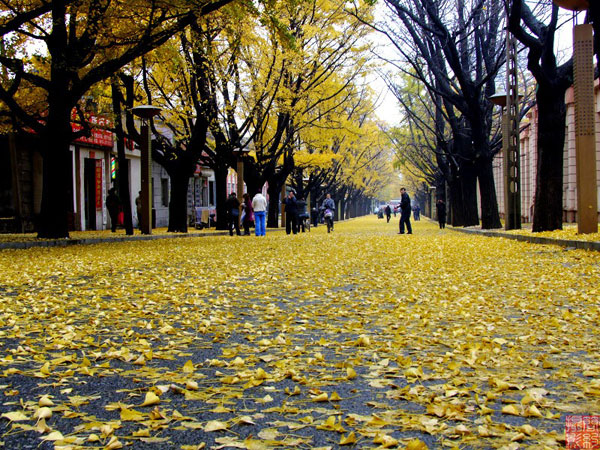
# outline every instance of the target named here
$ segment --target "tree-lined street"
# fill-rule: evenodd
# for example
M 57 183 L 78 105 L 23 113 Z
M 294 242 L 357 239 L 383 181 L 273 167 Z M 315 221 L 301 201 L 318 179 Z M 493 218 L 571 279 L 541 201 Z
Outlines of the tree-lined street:
M 422 221 L 414 224 L 415 235 L 397 236 L 397 221 L 386 224 L 373 216 L 337 224 L 331 235 L 321 226 L 291 237 L 276 231 L 263 238 L 218 236 L 0 252 L 1 277 L 0 350 L 2 441 L 5 448 L 150 448 L 173 449 L 228 448 L 264 449 L 273 448 L 561 448 L 564 444 L 565 415 L 597 413 L 600 390 L 600 358 L 597 338 L 600 270 L 596 253 L 461 234 Z

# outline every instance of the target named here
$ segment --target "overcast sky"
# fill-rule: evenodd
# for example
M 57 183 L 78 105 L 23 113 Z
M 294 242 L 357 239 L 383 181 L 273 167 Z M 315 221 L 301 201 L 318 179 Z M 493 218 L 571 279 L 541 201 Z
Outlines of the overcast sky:
M 387 87 L 382 79 L 374 73 L 371 77 L 370 85 L 376 92 L 379 96 L 378 106 L 376 111 L 379 118 L 391 125 L 398 125 L 402 118 L 394 95 L 388 91 Z M 574 17 L 571 12 L 563 10 L 561 24 L 555 44 L 555 51 L 559 53 L 559 58 L 562 62 L 566 60 L 572 55 L 572 33 L 573 25 L 577 23 L 582 24 L 585 17 L 584 13 L 580 13 Z M 393 47 L 389 42 L 385 36 L 374 34 L 373 39 L 380 47 L 380 52 L 389 49 L 389 52 L 394 52 Z M 503 92 L 504 88 L 499 83 L 498 90 Z M 378 8 L 383 8 L 382 2 L 378 2 Z

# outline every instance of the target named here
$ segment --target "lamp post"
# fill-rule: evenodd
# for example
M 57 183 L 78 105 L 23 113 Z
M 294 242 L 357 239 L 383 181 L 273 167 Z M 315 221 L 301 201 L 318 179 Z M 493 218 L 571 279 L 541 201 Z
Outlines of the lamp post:
M 518 72 L 516 38 L 506 29 L 506 92 L 497 94 L 489 98 L 492 103 L 501 106 L 502 128 L 502 142 L 505 186 L 504 190 L 505 208 L 505 230 L 521 229 L 521 200 L 520 177 L 520 154 L 519 103 L 523 96 L 518 94 Z
M 132 108 L 133 114 L 140 118 L 142 122 L 141 131 L 142 138 L 141 153 L 141 191 L 142 217 L 137 219 L 140 220 L 140 227 L 142 234 L 152 234 L 152 186 L 151 181 L 152 177 L 151 166 L 151 144 L 150 127 L 149 122 L 151 118 L 160 113 L 161 109 L 155 106 L 149 105 L 143 105 Z
M 598 232 L 598 216 L 596 166 L 595 135 L 595 126 L 593 42 L 593 28 L 591 24 L 574 25 L 573 34 L 574 87 L 575 107 L 576 161 L 577 214 L 578 233 L 582 234 Z M 589 0 L 553 0 L 557 6 L 573 11 L 583 11 L 589 9 Z
M 521 95 L 516 96 L 506 93 L 500 93 L 488 98 L 491 102 L 501 107 L 503 165 L 504 167 L 504 188 L 505 210 L 505 230 L 521 229 L 520 158 L 520 147 L 518 102 L 524 97 Z

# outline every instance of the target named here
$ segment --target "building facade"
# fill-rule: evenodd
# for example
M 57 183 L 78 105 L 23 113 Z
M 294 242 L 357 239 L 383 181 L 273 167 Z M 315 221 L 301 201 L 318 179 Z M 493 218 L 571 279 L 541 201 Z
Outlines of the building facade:
M 71 156 L 72 188 L 69 194 L 71 198 L 71 211 L 68 224 L 71 230 L 105 230 L 111 227 L 110 218 L 106 205 L 106 198 L 111 187 L 118 188 L 117 178 L 122 172 L 128 177 L 133 224 L 137 227 L 138 221 L 135 201 L 141 188 L 141 151 L 130 141 L 125 142 L 126 166 L 118 168 L 116 142 L 110 120 L 99 115 L 88 114 L 87 119 L 91 126 L 91 136 L 77 138 L 70 147 Z M 34 232 L 36 219 L 41 211 L 43 162 L 39 146 L 43 144 L 33 135 L 0 136 L 0 232 Z M 215 209 L 215 182 L 212 170 L 198 166 L 191 180 L 188 195 L 188 211 L 191 226 L 196 224 L 196 213 L 207 218 Z M 159 164 L 152 162 L 153 222 L 155 227 L 167 227 L 169 218 L 170 180 L 165 169 Z M 76 131 L 81 127 L 74 123 L 72 128 Z
M 525 119 L 521 122 L 520 147 L 520 176 L 521 198 L 521 221 L 525 223 L 533 221 L 533 208 L 535 192 L 537 159 L 538 109 L 535 105 L 527 114 Z M 577 222 L 576 154 L 576 148 L 574 91 L 572 87 L 566 92 L 567 113 L 563 159 L 563 222 Z M 494 159 L 494 175 L 500 214 L 504 216 L 504 174 L 503 157 L 501 153 Z M 597 186 L 600 186 L 600 89 L 598 80 L 596 80 L 595 93 L 596 153 L 596 172 Z M 597 194 L 600 199 L 600 187 Z

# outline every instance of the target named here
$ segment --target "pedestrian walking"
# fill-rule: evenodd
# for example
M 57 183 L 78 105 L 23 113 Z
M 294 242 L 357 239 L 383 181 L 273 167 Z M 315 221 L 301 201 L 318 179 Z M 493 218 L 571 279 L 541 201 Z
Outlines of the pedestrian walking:
M 286 228 L 286 234 L 291 234 L 289 233 L 297 234 L 297 201 L 294 192 L 290 191 L 287 198 L 284 199 L 283 204 L 285 204 L 285 210 L 286 218 L 285 216 Z
M 116 189 L 114 187 L 109 189 L 108 194 L 106 198 L 106 206 L 108 210 L 111 222 L 111 231 L 116 233 L 116 228 L 119 222 L 120 202 L 119 198 L 116 193 Z
M 252 206 L 252 202 L 248 193 L 244 193 L 243 198 L 242 206 L 243 210 L 242 217 L 242 222 L 244 230 L 244 235 L 250 235 L 249 228 L 253 225 L 254 219 L 254 215 Z
M 389 223 L 391 216 L 392 211 L 390 206 L 388 203 L 385 208 L 385 212 L 387 223 Z
M 233 231 L 235 227 L 236 235 L 241 235 L 240 231 L 239 222 L 239 210 L 240 204 L 235 193 L 231 192 L 229 196 L 225 203 L 227 215 L 227 219 L 229 232 L 230 236 L 233 236 Z
M 140 190 L 135 200 L 137 218 L 138 220 L 138 228 L 141 229 L 142 217 L 142 201 L 141 197 L 142 191 Z
M 436 204 L 437 210 L 437 215 L 440 229 L 444 229 L 445 228 L 446 220 L 446 206 L 444 200 L 440 198 L 441 199 L 438 199 Z
M 413 208 L 413 216 L 415 221 L 419 221 L 420 219 L 420 207 L 417 203 Z
M 297 199 L 297 220 L 298 232 L 302 231 L 304 234 L 305 230 L 305 223 L 306 219 L 309 219 L 309 215 L 306 209 L 307 207 L 306 201 L 302 198 Z
M 399 234 L 405 234 L 405 225 L 407 230 L 407 234 L 412 234 L 412 229 L 410 221 L 411 209 L 411 204 L 410 197 L 403 186 L 400 191 L 401 195 L 400 209 Z
M 328 193 L 325 200 L 323 201 L 322 208 L 324 211 L 324 218 L 327 225 L 327 230 L 329 234 L 334 229 L 333 216 L 335 209 L 335 203 L 330 194 Z
M 252 202 L 252 206 L 254 214 L 255 222 L 255 232 L 256 236 L 265 236 L 266 232 L 265 213 L 266 215 L 267 202 L 265 198 L 259 190 L 253 198 Z

